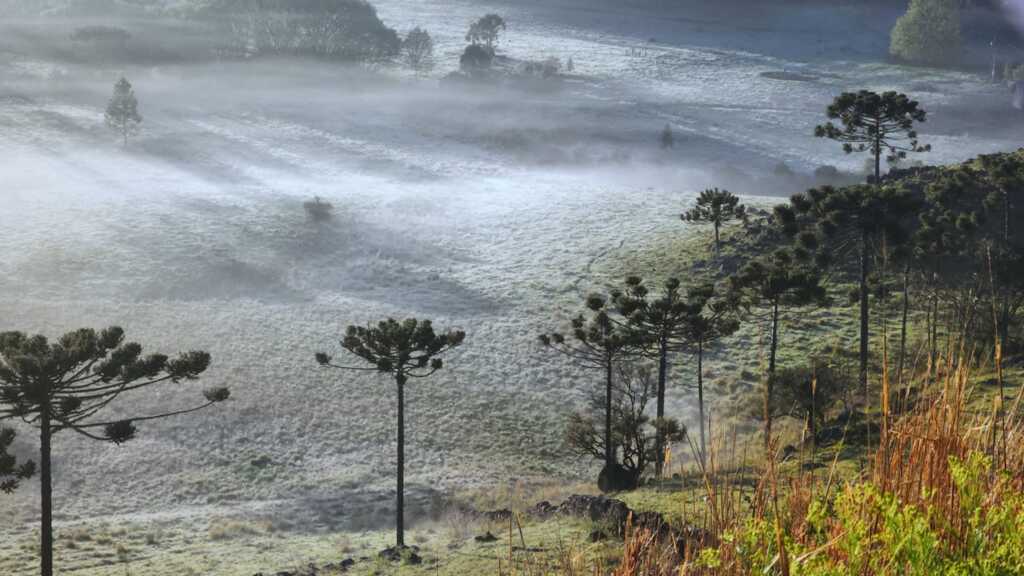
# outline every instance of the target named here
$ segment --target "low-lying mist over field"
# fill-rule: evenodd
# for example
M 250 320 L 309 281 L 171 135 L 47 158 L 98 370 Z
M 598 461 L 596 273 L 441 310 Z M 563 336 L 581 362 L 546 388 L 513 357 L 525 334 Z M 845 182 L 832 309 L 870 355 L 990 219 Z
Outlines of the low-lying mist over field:
M 467 332 L 467 343 L 445 358 L 445 370 L 407 389 L 406 471 L 411 520 L 425 516 L 440 493 L 519 481 L 591 481 L 600 463 L 569 456 L 562 435 L 567 412 L 586 404 L 596 378 L 542 351 L 536 335 L 564 328 L 589 293 L 621 280 L 615 260 L 670 237 L 698 233 L 678 217 L 702 188 L 722 186 L 759 208 L 814 184 L 863 180 L 864 160 L 812 136 L 828 102 L 840 92 L 864 88 L 907 92 L 929 109 L 920 134 L 933 150 L 913 159 L 940 164 L 1020 146 L 1023 121 L 1004 86 L 979 83 L 972 72 L 899 66 L 885 61 L 889 27 L 903 7 L 852 3 L 754 3 L 708 7 L 705 2 L 374 0 L 377 15 L 355 57 L 260 51 L 231 37 L 204 2 L 5 0 L 0 6 L 0 328 L 56 337 L 75 328 L 117 325 L 152 352 L 210 351 L 214 362 L 199 382 L 184 381 L 112 406 L 110 418 L 189 406 L 207 386 L 230 386 L 233 399 L 216 409 L 139 425 L 138 439 L 118 447 L 63 432 L 53 444 L 58 527 L 129 522 L 195 527 L 202 532 L 213 518 L 286 518 L 298 534 L 383 529 L 391 525 L 395 430 L 393 382 L 377 375 L 324 370 L 314 360 L 315 351 L 338 353 L 345 326 L 414 316 Z M 490 12 L 508 21 L 496 53 L 507 70 L 557 57 L 562 70 L 554 76 L 513 72 L 488 82 L 458 77 L 468 24 Z M 0 496 L 0 574 L 34 574 L 33 564 L 17 564 L 14 543 L 30 535 L 39 512 L 33 481 L 12 496 Z M 385 57 L 391 28 L 399 40 L 418 25 L 433 36 L 435 67 L 415 73 Z M 122 77 L 131 81 L 143 121 L 126 142 L 104 122 L 112 87 Z M 692 394 L 671 386 L 666 412 L 696 426 Z M 116 27 L 130 36 L 109 44 L 81 39 L 88 27 Z M 22 425 L 13 452 L 31 459 L 38 439 Z M 757 369 L 716 351 L 708 368 Z M 680 271 L 669 267 L 635 272 L 657 280 Z M 673 148 L 658 143 L 666 125 L 674 136 Z M 61 574 L 92 574 L 90 566 L 69 566 Z

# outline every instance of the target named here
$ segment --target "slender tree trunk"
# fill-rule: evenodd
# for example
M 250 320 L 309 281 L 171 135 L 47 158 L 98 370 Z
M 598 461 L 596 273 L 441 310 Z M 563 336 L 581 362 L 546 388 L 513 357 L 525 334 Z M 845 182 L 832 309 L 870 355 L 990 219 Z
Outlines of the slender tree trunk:
M 715 248 L 715 254 L 716 258 L 720 257 L 720 223 L 716 220 L 714 223 Z
M 810 397 L 811 401 L 808 413 L 807 426 L 808 431 L 810 434 L 812 445 L 812 460 L 817 447 L 816 432 L 816 421 L 815 419 L 817 406 L 816 405 L 817 379 L 816 368 L 812 375 L 812 379 L 810 385 Z
M 655 465 L 657 478 L 661 478 L 664 471 L 665 449 L 665 432 L 663 428 L 660 424 L 663 420 L 665 415 L 665 406 L 666 386 L 667 378 L 668 348 L 667 339 L 663 336 L 659 344 L 659 360 L 656 416 L 659 424 L 657 429 L 656 436 L 655 454 L 656 458 Z
M 40 419 L 40 484 L 41 528 L 40 552 L 41 560 L 41 576 L 53 576 L 53 537 L 52 514 L 53 507 L 52 500 L 52 476 L 51 445 L 52 435 L 49 403 L 43 403 Z
M 404 386 L 406 382 L 406 375 L 400 371 L 396 377 L 398 397 L 398 422 L 397 445 L 397 483 L 396 506 L 396 546 L 399 550 L 405 546 L 404 535 L 404 466 L 405 460 L 404 455 L 405 439 L 404 404 Z
M 938 354 L 938 338 L 939 308 L 938 304 L 939 300 L 939 289 L 940 267 L 937 257 L 936 259 L 933 280 L 933 290 L 931 306 L 931 315 L 929 363 L 932 368 L 937 372 Z
M 887 434 L 890 415 L 890 402 L 891 398 L 889 354 L 888 315 L 889 294 L 888 289 L 888 243 L 887 236 L 883 231 L 882 240 L 882 260 L 880 281 L 882 288 L 882 299 L 878 315 L 879 328 L 881 332 L 882 344 L 882 385 L 881 398 L 882 426 L 883 438 Z
M 766 449 L 770 448 L 772 429 L 772 404 L 774 384 L 774 376 L 776 368 L 776 358 L 778 343 L 779 321 L 779 304 L 775 301 L 772 308 L 771 330 L 768 374 L 766 381 L 764 404 L 765 430 L 765 436 L 764 440 Z
M 873 151 L 874 155 L 874 185 L 879 188 L 881 187 L 880 171 L 881 157 L 881 152 L 880 131 L 876 138 L 875 147 Z
M 605 418 L 605 464 L 610 475 L 615 462 L 615 451 L 612 442 L 612 414 L 613 392 L 613 364 L 611 356 L 606 358 L 606 395 Z
M 702 467 L 706 464 L 706 430 L 705 432 L 706 423 L 704 406 L 703 373 L 703 341 L 698 339 L 697 371 L 699 412 L 700 422 L 700 434 L 701 450 L 700 455 Z
M 1009 190 L 1003 190 L 1003 207 L 1004 211 L 1003 218 L 1003 234 L 1004 248 L 1009 248 L 1010 232 L 1010 226 L 1011 214 L 1010 216 L 1011 206 L 1009 200 Z
M 868 383 L 869 328 L 868 287 L 867 283 L 869 266 L 868 261 L 868 235 L 866 231 L 861 233 L 860 260 L 859 297 L 860 316 L 859 353 L 859 383 L 862 390 L 865 406 L 865 414 L 869 410 L 870 402 Z
M 996 279 L 995 274 L 993 270 L 991 245 L 989 245 L 986 252 L 991 293 L 991 308 L 993 325 L 994 347 L 994 361 L 996 366 L 997 380 L 999 388 L 999 395 L 998 408 L 1001 415 L 1005 394 L 1003 375 L 1003 342 L 1001 338 L 999 315 L 997 311 L 997 302 Z
M 902 394 L 904 401 L 907 397 L 907 390 L 904 389 L 905 379 L 904 373 L 905 367 L 906 346 L 908 326 L 909 306 L 909 289 L 910 267 L 908 263 L 904 269 L 902 306 L 900 340 L 898 362 L 898 380 L 897 385 Z M 903 406 L 901 400 L 901 404 L 898 408 L 901 412 L 907 408 Z M 905 383 L 909 387 L 910 380 L 909 378 Z

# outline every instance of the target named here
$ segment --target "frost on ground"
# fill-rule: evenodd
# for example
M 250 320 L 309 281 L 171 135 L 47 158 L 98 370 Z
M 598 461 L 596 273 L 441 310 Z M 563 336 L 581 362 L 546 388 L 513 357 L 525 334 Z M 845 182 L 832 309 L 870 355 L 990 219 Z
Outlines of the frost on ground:
M 387 506 L 393 467 L 393 394 L 388 381 L 320 371 L 313 360 L 315 350 L 334 351 L 345 324 L 417 315 L 468 331 L 468 344 L 446 362 L 450 368 L 409 392 L 408 481 L 421 504 L 435 491 L 539 477 L 583 477 L 591 468 L 565 456 L 560 434 L 567 411 L 584 400 L 595 380 L 538 351 L 535 335 L 564 326 L 585 292 L 611 283 L 593 265 L 668 234 L 691 234 L 676 217 L 700 187 L 725 184 L 756 202 L 794 190 L 759 175 L 781 160 L 805 173 L 825 163 L 859 171 L 861 160 L 809 136 L 831 97 L 843 90 L 863 88 L 908 90 L 933 114 L 921 137 L 935 146 L 928 162 L 948 162 L 1019 145 L 1020 118 L 1006 118 L 1004 95 L 968 74 L 872 64 L 858 51 L 835 53 L 839 42 L 873 51 L 879 38 L 820 40 L 819 57 L 793 60 L 793 48 L 773 39 L 763 53 L 743 39 L 767 34 L 707 21 L 593 9 L 571 25 L 572 3 L 483 4 L 472 2 L 386 0 L 378 3 L 384 20 L 402 30 L 423 24 L 436 36 L 444 74 L 463 43 L 464 23 L 487 10 L 507 13 L 511 25 L 504 51 L 521 58 L 574 57 L 578 73 L 553 92 L 461 90 L 428 81 L 322 65 L 263 62 L 127 70 L 141 101 L 145 130 L 126 150 L 102 127 L 102 106 L 120 70 L 75 70 L 12 53 L 0 53 L 0 247 L 0 327 L 56 335 L 76 327 L 118 324 L 154 350 L 209 349 L 216 361 L 203 383 L 231 385 L 235 399 L 223 409 L 144 427 L 140 439 L 122 447 L 98 446 L 64 435 L 57 440 L 58 501 L 66 524 L 117 514 L 141 520 L 311 508 L 325 501 L 349 503 L 340 516 Z M 134 411 L 190 400 L 203 384 L 187 384 L 136 400 Z M 0 501 L 19 533 L 29 530 L 34 504 L 28 488 L 19 498 Z M 310 223 L 301 204 L 316 195 L 336 206 L 331 222 Z M 659 151 L 656 137 L 667 122 L 678 133 L 675 150 Z M 669 411 L 689 419 L 689 398 L 677 387 Z M 794 43 L 813 26 L 796 18 Z

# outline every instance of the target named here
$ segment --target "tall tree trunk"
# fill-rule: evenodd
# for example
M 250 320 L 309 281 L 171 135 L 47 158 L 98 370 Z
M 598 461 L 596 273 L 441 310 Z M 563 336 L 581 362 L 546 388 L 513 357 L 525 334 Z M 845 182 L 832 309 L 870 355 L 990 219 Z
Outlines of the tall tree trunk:
M 606 393 L 605 416 L 605 428 L 604 432 L 605 440 L 605 463 L 608 473 L 611 474 L 613 465 L 615 464 L 615 453 L 612 441 L 612 413 L 613 391 L 613 364 L 611 356 L 606 358 Z
M 869 412 L 870 400 L 868 385 L 869 326 L 868 289 L 868 235 L 865 230 L 861 235 L 860 258 L 859 299 L 860 326 L 859 343 L 859 383 L 863 394 L 865 413 Z M 869 445 L 870 443 L 870 426 L 869 428 Z
M 700 455 L 702 467 L 706 464 L 706 434 L 705 430 L 706 422 L 704 406 L 703 383 L 703 341 L 698 339 L 697 371 L 699 412 L 700 422 L 700 433 L 701 451 Z
M 898 362 L 898 378 L 897 385 L 900 391 L 902 391 L 904 399 L 906 399 L 906 390 L 904 390 L 904 375 L 906 346 L 909 310 L 909 290 L 910 264 L 904 266 L 903 285 L 903 291 L 900 338 Z M 903 411 L 907 407 L 900 405 L 899 409 Z M 909 386 L 909 379 L 906 384 Z
M 53 537 L 52 514 L 53 507 L 52 500 L 52 477 L 51 444 L 52 436 L 50 410 L 49 403 L 43 403 L 40 419 L 40 484 L 41 528 L 40 552 L 41 562 L 41 576 L 53 576 Z
M 404 386 L 406 382 L 406 375 L 399 371 L 396 377 L 398 397 L 398 422 L 397 445 L 397 483 L 396 506 L 396 547 L 400 549 L 405 546 L 404 535 L 404 466 L 405 460 L 404 456 L 405 438 L 404 405 Z
M 661 478 L 664 472 L 665 450 L 665 432 L 663 428 L 660 424 L 663 420 L 665 415 L 665 404 L 667 373 L 668 347 L 667 340 L 663 335 L 659 343 L 659 361 L 656 416 L 659 424 L 656 433 L 655 456 L 656 477 Z
M 772 429 L 772 404 L 774 384 L 774 378 L 776 367 L 776 357 L 778 344 L 779 312 L 779 302 L 774 302 L 772 308 L 771 329 L 769 359 L 769 367 L 765 385 L 764 411 L 765 425 L 765 436 L 764 440 L 766 449 L 770 448 Z
M 716 220 L 714 223 L 715 248 L 715 254 L 716 258 L 720 257 L 720 223 Z
M 938 304 L 939 300 L 939 288 L 940 266 L 937 256 L 933 276 L 933 290 L 931 306 L 931 318 L 930 335 L 929 365 L 937 374 L 938 366 L 938 338 L 939 308 Z
M 888 245 L 887 236 L 883 231 L 882 240 L 882 259 L 880 280 L 882 291 L 882 299 L 878 315 L 879 328 L 881 332 L 882 344 L 882 371 L 881 382 L 882 386 L 881 397 L 882 429 L 883 437 L 887 434 L 890 412 L 890 402 L 891 398 L 889 360 L 888 313 L 889 296 L 888 289 Z
M 817 374 L 816 367 L 812 374 L 812 379 L 810 383 L 810 403 L 806 425 L 811 438 L 812 446 L 812 460 L 817 447 L 816 430 L 816 422 L 815 418 L 817 409 L 816 401 L 817 383 Z
M 880 133 L 876 138 L 875 149 L 873 150 L 874 154 L 874 184 L 877 188 L 881 187 L 880 171 L 881 157 L 881 152 Z
M 986 252 L 991 293 L 991 307 L 993 327 L 994 347 L 994 359 L 999 389 L 998 409 L 1001 415 L 1005 394 L 1003 375 L 1003 343 L 1001 336 L 999 314 L 997 310 L 997 301 L 996 278 L 993 269 L 991 244 L 989 245 Z

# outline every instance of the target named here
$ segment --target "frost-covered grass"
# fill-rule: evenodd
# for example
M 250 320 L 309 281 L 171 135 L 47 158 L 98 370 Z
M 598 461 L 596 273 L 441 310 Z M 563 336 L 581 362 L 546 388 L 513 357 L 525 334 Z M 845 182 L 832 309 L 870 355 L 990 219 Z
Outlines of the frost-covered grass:
M 204 380 L 127 403 L 133 412 L 189 403 L 205 383 L 231 385 L 235 399 L 221 410 L 143 427 L 140 440 L 121 447 L 101 446 L 63 435 L 57 439 L 57 505 L 61 529 L 88 528 L 100 522 L 163 526 L 170 537 L 149 554 L 155 575 L 194 562 L 198 575 L 225 566 L 196 559 L 252 555 L 251 567 L 268 570 L 313 558 L 340 559 L 329 549 L 339 534 L 365 531 L 367 546 L 377 546 L 390 522 L 394 431 L 392 386 L 378 378 L 321 372 L 311 357 L 316 350 L 332 351 L 345 325 L 413 314 L 467 330 L 469 339 L 441 374 L 409 390 L 407 470 L 413 507 L 423 512 L 438 491 L 455 492 L 521 479 L 591 479 L 591 463 L 567 457 L 561 431 L 566 414 L 589 394 L 595 380 L 542 353 L 534 343 L 537 333 L 562 328 L 587 291 L 605 288 L 629 272 L 651 277 L 683 266 L 702 246 L 677 218 L 699 188 L 724 183 L 754 203 L 770 204 L 769 194 L 792 192 L 784 182 L 757 177 L 781 159 L 803 173 L 825 163 L 856 169 L 861 161 L 809 136 L 829 98 L 840 90 L 864 87 L 910 89 L 935 115 L 922 134 L 936 149 L 928 161 L 947 161 L 1017 145 L 1017 125 L 975 104 L 999 104 L 1001 96 L 965 74 L 870 64 L 865 57 L 790 59 L 774 44 L 761 53 L 735 43 L 750 31 L 643 14 L 620 19 L 622 8 L 602 7 L 569 24 L 565 5 L 379 1 L 384 21 L 401 29 L 422 23 L 436 36 L 444 72 L 462 43 L 463 21 L 491 9 L 509 13 L 510 31 L 502 50 L 517 57 L 573 56 L 579 73 L 554 92 L 463 91 L 422 80 L 311 63 L 261 62 L 118 69 L 73 67 L 14 50 L 0 49 L 0 248 L 0 327 L 56 335 L 76 327 L 122 324 L 131 337 L 164 352 L 207 348 L 216 362 Z M 13 498 L 0 498 L 0 572 L 28 570 L 35 505 L 31 484 Z M 143 133 L 123 151 L 101 123 L 110 86 L 122 72 L 134 81 L 145 118 Z M 736 399 L 754 391 L 759 352 L 757 331 L 744 332 L 708 368 Z M 794 318 L 782 352 L 789 355 L 815 343 L 814 329 L 852 326 L 842 309 Z M 238 538 L 208 539 L 215 519 L 258 523 L 269 514 L 293 524 L 300 533 L 234 531 Z M 317 195 L 336 206 L 331 222 L 309 223 L 301 204 Z M 691 394 L 679 386 L 671 392 L 669 411 L 693 423 Z M 658 151 L 657 134 L 667 121 L 677 131 L 677 149 Z M 101 571 L 91 552 L 61 552 L 70 564 Z M 761 73 L 782 70 L 815 77 L 810 83 L 778 80 Z M 35 440 L 25 433 L 18 447 L 31 452 Z M 647 56 L 627 55 L 642 46 Z

